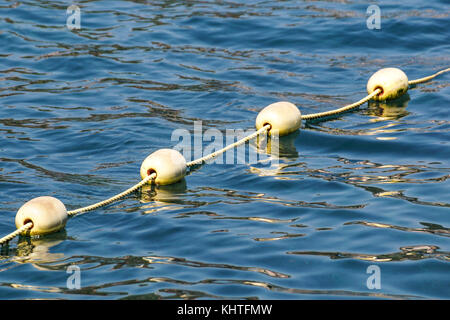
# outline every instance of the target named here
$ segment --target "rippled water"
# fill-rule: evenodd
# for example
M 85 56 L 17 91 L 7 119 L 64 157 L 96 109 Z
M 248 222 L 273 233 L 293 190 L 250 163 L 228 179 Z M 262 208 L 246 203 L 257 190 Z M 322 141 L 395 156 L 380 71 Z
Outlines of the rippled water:
M 260 164 L 209 164 L 194 169 L 181 184 L 163 188 L 146 188 L 113 205 L 72 218 L 62 232 L 39 238 L 16 238 L 0 252 L 0 298 L 124 299 L 211 298 L 273 299 L 374 298 L 449 298 L 449 178 L 450 172 L 449 74 L 410 89 L 406 97 L 388 104 L 371 103 L 352 113 L 323 122 L 304 123 L 300 132 L 282 139 L 279 166 L 269 167 Z M 381 30 L 367 29 L 367 1 L 329 1 L 79 1 L 82 29 L 70 31 L 66 26 L 68 1 L 0 1 L 0 236 L 13 232 L 15 212 L 26 200 L 46 194 L 60 198 L 70 210 L 85 206 L 120 192 L 139 181 L 140 162 L 153 151 L 177 145 L 170 137 L 175 129 L 193 130 L 194 121 L 202 121 L 203 129 L 253 128 L 257 112 L 269 104 L 283 99 L 297 104 L 304 114 L 336 108 L 364 98 L 366 81 L 379 67 L 401 67 L 412 80 L 450 66 L 450 7 L 447 1 L 381 1 Z M 78 265 L 81 270 L 81 289 L 67 289 L 68 265 Z M 368 289 L 366 269 L 373 264 L 380 268 L 381 289 Z

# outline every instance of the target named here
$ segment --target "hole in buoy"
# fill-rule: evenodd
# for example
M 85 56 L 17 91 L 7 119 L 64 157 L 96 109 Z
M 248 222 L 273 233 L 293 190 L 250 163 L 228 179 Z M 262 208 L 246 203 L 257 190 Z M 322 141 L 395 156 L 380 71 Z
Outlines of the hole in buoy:
M 23 221 L 23 225 L 25 225 L 30 222 L 32 223 L 31 229 L 30 227 L 28 230 L 28 231 L 32 231 L 31 230 L 34 226 L 34 224 L 32 220 L 28 218 L 29 219 L 26 219 Z
M 378 89 L 380 90 L 380 93 L 376 96 L 381 96 L 384 92 L 383 88 L 379 86 L 375 88 L 374 91 Z
M 269 132 L 272 128 L 272 127 L 270 123 L 264 123 L 263 126 L 264 127 L 267 125 L 269 125 L 269 129 L 266 131 Z
M 154 173 L 156 174 L 156 170 L 155 170 L 151 168 L 147 170 L 147 175 L 149 176 Z

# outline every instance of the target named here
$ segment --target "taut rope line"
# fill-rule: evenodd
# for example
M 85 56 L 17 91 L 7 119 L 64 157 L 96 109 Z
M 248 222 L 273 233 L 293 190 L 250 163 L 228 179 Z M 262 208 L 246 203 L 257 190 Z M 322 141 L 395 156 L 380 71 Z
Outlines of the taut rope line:
M 25 224 L 24 225 L 13 232 L 5 236 L 0 239 L 0 244 L 2 244 L 2 245 L 7 242 L 8 242 L 20 234 L 27 231 L 33 227 L 33 223 L 31 222 L 29 222 Z
M 432 75 L 425 77 L 409 81 L 408 84 L 411 85 L 417 84 L 420 83 L 426 82 L 438 76 L 439 75 L 450 71 L 450 68 L 449 68 L 442 70 Z
M 380 93 L 381 93 L 381 89 L 377 88 L 375 91 L 368 95 L 364 98 L 352 104 L 336 109 L 324 112 L 317 113 L 305 115 L 302 115 L 301 119 L 306 120 L 311 120 L 326 117 L 335 115 L 347 112 L 360 106 L 371 99 L 372 98 Z
M 91 211 L 100 207 L 107 205 L 120 199 L 128 195 L 141 187 L 150 181 L 156 178 L 156 173 L 151 173 L 153 174 L 149 175 L 138 183 L 124 191 L 123 192 L 116 195 L 103 201 L 96 203 L 92 205 L 80 208 L 75 210 L 67 211 L 67 213 L 69 216 L 84 212 Z
M 189 167 L 196 165 L 201 164 L 225 152 L 230 149 L 237 147 L 251 140 L 261 134 L 265 133 L 269 130 L 271 126 L 268 124 L 263 127 L 252 134 L 246 137 L 219 150 L 205 156 L 192 161 L 185 164 Z
M 261 111 L 256 120 L 257 131 L 240 140 L 212 153 L 187 163 L 177 151 L 170 149 L 161 149 L 148 156 L 141 165 L 141 181 L 128 189 L 114 196 L 100 202 L 74 210 L 66 211 L 64 204 L 56 198 L 50 197 L 39 197 L 26 202 L 18 211 L 16 217 L 16 224 L 17 230 L 1 238 L 0 242 L 1 246 L 22 233 L 33 235 L 45 234 L 57 231 L 65 227 L 67 217 L 96 209 L 116 201 L 130 194 L 149 182 L 163 184 L 175 183 L 185 176 L 186 168 L 201 164 L 231 149 L 239 146 L 265 133 L 278 132 L 280 136 L 285 135 L 297 130 L 301 124 L 301 120 L 310 120 L 322 118 L 347 112 L 360 106 L 371 99 L 382 100 L 395 99 L 406 92 L 409 85 L 413 85 L 431 80 L 439 75 L 450 71 L 450 67 L 426 77 L 408 81 L 407 77 L 400 69 L 392 68 L 380 69 L 370 78 L 367 85 L 368 95 L 355 103 L 336 109 L 324 112 L 302 115 L 296 106 L 287 102 L 279 102 L 268 106 Z M 50 208 L 52 217 L 48 217 Z M 45 213 L 39 217 L 41 211 Z

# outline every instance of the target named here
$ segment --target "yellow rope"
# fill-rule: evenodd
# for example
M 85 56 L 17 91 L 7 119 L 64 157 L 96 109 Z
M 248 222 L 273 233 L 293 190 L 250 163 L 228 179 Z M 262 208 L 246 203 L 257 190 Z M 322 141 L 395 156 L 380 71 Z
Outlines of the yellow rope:
M 336 109 L 324 112 L 305 115 L 302 115 L 301 119 L 305 120 L 309 120 L 330 116 L 335 115 L 346 112 L 350 111 L 350 110 L 358 107 L 363 104 L 369 100 L 373 97 L 377 95 L 382 91 L 378 88 L 370 94 L 364 98 L 352 104 Z
M 33 224 L 32 222 L 29 222 L 27 223 L 18 229 L 11 233 L 5 236 L 0 239 L 0 244 L 2 245 L 7 242 L 11 240 L 23 232 L 28 230 L 32 228 Z
M 430 80 L 443 73 L 448 72 L 450 71 L 450 68 L 449 68 L 442 70 L 432 75 L 418 79 L 412 80 L 407 83 L 410 85 L 412 85 L 425 82 Z
M 94 204 L 89 206 L 70 211 L 67 212 L 68 215 L 74 215 L 78 213 L 90 211 L 106 205 L 118 200 L 124 197 L 138 189 L 147 183 L 152 179 L 156 179 L 156 173 L 152 173 L 137 184 L 131 187 L 123 192 L 103 201 Z
M 238 146 L 254 138 L 270 129 L 270 125 L 268 124 L 263 127 L 252 134 L 234 143 L 229 145 L 224 148 L 214 152 L 210 154 L 192 161 L 187 163 L 188 167 L 200 164 L 217 156 L 227 151 L 228 150 Z
M 74 215 L 79 213 L 93 210 L 111 203 L 131 193 L 141 187 L 147 183 L 151 180 L 156 178 L 156 173 L 152 173 L 152 174 L 143 179 L 142 181 L 121 193 L 110 198 L 106 200 L 96 203 L 92 205 L 67 212 L 68 215 Z M 222 149 L 212 153 L 206 156 L 187 163 L 188 167 L 205 162 L 232 148 L 236 147 L 252 139 L 262 133 L 270 129 L 270 125 L 266 125 L 254 133 Z
M 69 216 L 84 212 L 90 211 L 106 205 L 118 200 L 140 188 L 151 180 L 156 178 L 156 173 L 152 173 L 152 174 L 143 179 L 142 181 L 121 193 L 103 201 L 96 203 L 92 205 L 67 212 Z M 212 153 L 206 156 L 187 163 L 188 167 L 205 162 L 232 148 L 236 147 L 252 139 L 262 133 L 270 129 L 270 125 L 266 125 L 254 133 L 222 149 Z

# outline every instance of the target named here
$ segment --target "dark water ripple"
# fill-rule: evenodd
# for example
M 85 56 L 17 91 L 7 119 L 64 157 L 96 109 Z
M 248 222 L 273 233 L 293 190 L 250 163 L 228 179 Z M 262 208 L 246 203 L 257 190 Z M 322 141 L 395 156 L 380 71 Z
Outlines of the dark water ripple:
M 163 187 L 147 187 L 110 206 L 69 219 L 66 230 L 43 237 L 16 239 L 0 250 L 0 299 L 56 298 L 61 299 L 312 299 L 335 298 L 391 299 L 449 299 L 449 228 L 450 127 L 448 107 L 450 96 L 448 74 L 424 84 L 414 86 L 403 98 L 388 103 L 370 102 L 357 111 L 322 122 L 304 123 L 300 132 L 280 139 L 279 165 L 268 165 L 264 160 L 250 164 L 211 164 L 194 168 L 180 184 Z M 203 129 L 252 129 L 257 112 L 274 101 L 287 100 L 297 104 L 303 113 L 319 112 L 354 102 L 365 95 L 365 82 L 376 69 L 392 66 L 402 68 L 412 80 L 450 66 L 450 7 L 446 1 L 381 2 L 381 30 L 369 30 L 366 25 L 368 3 L 363 1 L 90 1 L 79 1 L 82 29 L 71 31 L 66 27 L 68 1 L 33 1 L 0 1 L 0 236 L 14 230 L 14 214 L 25 201 L 44 194 L 60 198 L 70 210 L 96 202 L 121 191 L 138 181 L 141 161 L 154 150 L 176 146 L 171 137 L 175 129 L 193 130 L 194 123 L 201 120 Z M 68 289 L 66 269 L 73 264 L 81 269 L 81 289 Z M 381 289 L 369 289 L 366 285 L 368 266 L 377 265 L 381 272 Z

